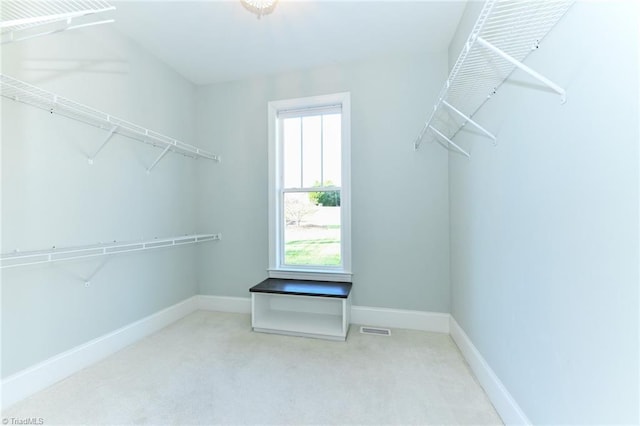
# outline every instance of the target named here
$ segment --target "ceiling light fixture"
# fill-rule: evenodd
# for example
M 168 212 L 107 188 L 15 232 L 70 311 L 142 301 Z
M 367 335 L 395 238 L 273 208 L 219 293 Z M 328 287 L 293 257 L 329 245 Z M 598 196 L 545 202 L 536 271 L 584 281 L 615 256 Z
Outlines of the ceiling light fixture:
M 253 13 L 257 15 L 258 19 L 265 15 L 270 14 L 274 10 L 278 0 L 241 0 L 242 5 L 248 10 Z

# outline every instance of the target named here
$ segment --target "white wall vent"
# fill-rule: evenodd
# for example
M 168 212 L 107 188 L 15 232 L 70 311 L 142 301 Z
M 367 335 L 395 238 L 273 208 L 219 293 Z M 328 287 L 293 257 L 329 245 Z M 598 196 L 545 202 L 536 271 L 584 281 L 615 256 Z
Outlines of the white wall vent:
M 360 332 L 363 334 L 372 334 L 377 335 L 390 336 L 391 334 L 391 329 L 372 327 L 364 327 L 364 326 L 360 328 Z

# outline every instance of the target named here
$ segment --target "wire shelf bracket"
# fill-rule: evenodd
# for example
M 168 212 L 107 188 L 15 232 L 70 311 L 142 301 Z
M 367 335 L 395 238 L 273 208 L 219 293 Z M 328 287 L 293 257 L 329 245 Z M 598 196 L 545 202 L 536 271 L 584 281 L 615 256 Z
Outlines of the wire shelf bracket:
M 435 128 L 429 124 L 428 128 L 443 139 L 450 145 L 457 149 L 457 150 L 468 158 L 470 157 L 469 153 L 462 148 L 450 139 Z
M 147 169 L 147 173 L 150 173 L 151 171 L 157 164 L 168 152 L 171 147 L 171 145 L 167 145 L 165 149 L 162 152 L 154 161 L 151 166 Z
M 559 94 L 563 105 L 566 101 L 566 91 L 558 85 L 519 61 L 509 55 L 505 52 L 488 42 L 481 37 L 477 37 L 477 42 L 489 50 L 495 53 L 538 80 L 542 83 L 549 87 Z
M 479 110 L 497 91 L 516 69 L 521 70 L 558 94 L 563 105 L 566 101 L 566 91 L 553 81 L 523 63 L 531 52 L 539 48 L 541 41 L 558 22 L 576 0 L 558 0 L 542 2 L 526 2 L 515 0 L 487 0 L 460 54 L 440 92 L 432 112 L 414 141 L 414 148 L 418 150 L 427 131 L 431 132 L 435 141 L 443 140 L 447 149 L 453 149 L 468 157 L 469 153 L 452 140 L 469 123 L 496 144 L 497 140 L 495 135 L 477 122 L 474 117 Z
M 113 255 L 122 253 L 142 251 L 210 241 L 222 240 L 222 235 L 218 233 L 216 234 L 200 234 L 158 239 L 158 238 L 147 240 L 123 242 L 102 243 L 91 245 L 62 248 L 58 248 L 54 247 L 48 250 L 30 251 L 22 252 L 18 250 L 0 255 L 0 269 L 27 266 L 38 264 L 89 258 L 103 256 Z
M 100 146 L 96 151 L 93 156 L 89 157 L 88 159 L 88 163 L 92 165 L 93 164 L 96 157 L 99 153 L 107 144 L 111 139 L 117 129 L 117 125 L 111 128 L 111 129 L 101 145 Z
M 494 135 L 472 119 L 447 102 L 444 99 L 441 103 L 457 114 L 466 121 L 473 125 L 487 136 L 493 140 L 495 145 L 497 141 L 495 135 Z
M 58 0 L 46 1 L 28 0 L 24 1 L 10 0 L 4 1 L 0 7 L 0 23 L 1 37 L 0 44 L 4 44 L 86 27 L 114 22 L 114 19 L 96 20 L 96 15 L 115 10 L 114 6 L 103 0 Z
M 196 159 L 202 158 L 220 162 L 221 158 L 214 154 L 196 147 L 108 114 L 13 78 L 0 73 L 0 95 L 9 99 L 23 103 L 103 129 L 108 132 L 104 140 L 94 154 L 88 158 L 89 164 L 94 164 L 95 159 L 116 133 L 117 134 L 163 149 L 163 151 L 147 169 L 149 173 L 168 152 L 172 152 Z

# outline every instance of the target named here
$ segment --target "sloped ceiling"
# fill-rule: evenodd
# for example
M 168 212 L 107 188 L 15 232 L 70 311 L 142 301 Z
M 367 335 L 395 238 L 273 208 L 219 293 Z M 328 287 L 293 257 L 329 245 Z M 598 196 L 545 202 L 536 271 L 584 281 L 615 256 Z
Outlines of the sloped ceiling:
M 151 1 L 115 2 L 115 27 L 165 62 L 195 84 L 207 84 L 324 65 L 359 60 L 395 52 L 413 53 L 440 52 L 447 49 L 466 4 L 464 1 L 303 1 L 281 0 L 272 14 L 258 19 L 241 5 L 239 0 L 221 1 Z

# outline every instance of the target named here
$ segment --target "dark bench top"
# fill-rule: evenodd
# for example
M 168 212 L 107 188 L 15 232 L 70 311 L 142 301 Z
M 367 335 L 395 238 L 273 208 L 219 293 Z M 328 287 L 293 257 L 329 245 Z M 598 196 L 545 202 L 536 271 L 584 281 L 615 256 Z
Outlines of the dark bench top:
M 270 293 L 290 295 L 295 295 L 338 298 L 348 298 L 350 292 L 352 287 L 352 283 L 348 282 L 318 281 L 305 280 L 285 279 L 268 278 L 251 288 L 249 292 L 264 293 Z

